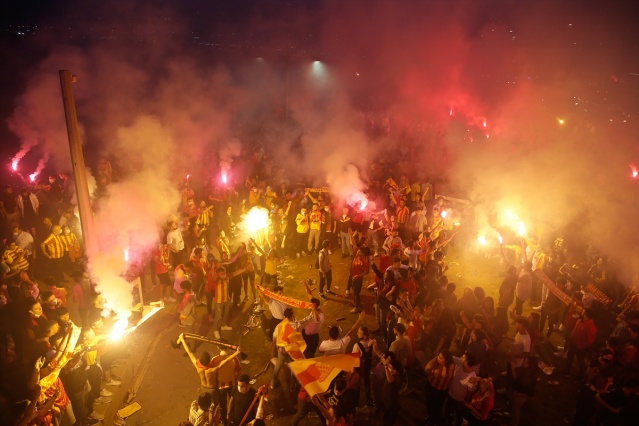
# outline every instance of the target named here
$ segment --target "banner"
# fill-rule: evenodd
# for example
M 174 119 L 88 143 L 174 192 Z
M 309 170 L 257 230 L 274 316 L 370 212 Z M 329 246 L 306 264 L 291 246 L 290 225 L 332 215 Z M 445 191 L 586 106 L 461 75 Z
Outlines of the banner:
M 288 364 L 289 368 L 295 375 L 300 383 L 305 389 L 311 398 L 314 396 L 328 391 L 330 384 L 338 375 L 342 371 L 350 371 L 354 368 L 360 365 L 359 353 L 349 353 L 309 359 L 297 360 Z
M 590 283 L 582 289 L 585 292 L 593 295 L 595 299 L 607 307 L 613 301 L 594 285 Z
M 313 309 L 313 304 L 309 302 L 277 294 L 263 287 L 258 284 L 256 284 L 257 289 L 266 296 L 270 298 L 281 302 L 292 307 L 303 309 Z
M 305 191 L 309 192 L 326 193 L 331 193 L 330 188 L 326 187 L 320 187 L 316 188 L 305 188 Z
M 542 281 L 542 282 L 549 290 L 552 293 L 563 302 L 567 306 L 572 303 L 573 299 L 557 287 L 557 285 L 540 269 L 536 269 L 533 273 L 536 277 Z
M 301 333 L 293 328 L 287 317 L 276 326 L 276 345 L 285 349 L 289 356 L 294 360 L 300 360 L 305 359 L 303 353 L 306 348 L 306 343 Z

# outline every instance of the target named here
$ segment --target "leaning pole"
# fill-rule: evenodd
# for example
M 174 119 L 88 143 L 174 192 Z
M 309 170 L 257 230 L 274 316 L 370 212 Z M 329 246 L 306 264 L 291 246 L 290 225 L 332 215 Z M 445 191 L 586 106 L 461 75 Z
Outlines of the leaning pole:
M 67 132 L 69 144 L 78 205 L 86 251 L 89 257 L 98 252 L 98 243 L 95 231 L 86 171 L 79 131 L 72 83 L 76 81 L 76 77 L 72 75 L 70 71 L 66 70 L 59 70 L 63 103 L 65 113 Z

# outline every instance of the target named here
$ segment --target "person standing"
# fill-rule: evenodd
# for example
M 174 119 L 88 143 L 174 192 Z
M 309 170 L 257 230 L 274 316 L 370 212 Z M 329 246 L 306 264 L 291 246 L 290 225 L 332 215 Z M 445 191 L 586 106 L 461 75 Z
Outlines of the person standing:
M 310 301 L 313 306 L 308 316 L 301 320 L 302 323 L 306 324 L 302 331 L 302 335 L 306 344 L 306 348 L 303 353 L 305 358 L 312 358 L 314 357 L 320 342 L 319 337 L 319 332 L 324 322 L 324 314 L 320 307 L 320 300 L 316 298 L 312 297 L 312 293 L 306 281 L 305 286 L 310 297 Z
M 18 198 L 10 185 L 4 185 L 2 192 L 0 195 L 0 214 L 5 223 L 3 225 L 3 230 L 8 229 L 19 222 L 20 218 L 20 212 L 18 208 Z
M 437 424 L 441 422 L 442 412 L 449 386 L 455 370 L 455 363 L 449 350 L 442 351 L 426 365 L 425 370 L 428 380 L 426 387 L 426 397 L 428 416 L 426 419 L 426 424 Z
M 309 219 L 310 227 L 308 241 L 308 254 L 320 251 L 319 250 L 321 229 L 322 229 L 322 220 L 323 216 L 319 208 L 318 204 L 314 203 L 311 208 L 311 212 L 309 215 Z
M 231 398 L 228 405 L 227 417 L 226 420 L 236 426 L 247 424 L 256 418 L 257 412 L 257 406 L 254 402 L 257 396 L 257 392 L 255 389 L 251 388 L 249 383 L 250 379 L 247 374 L 241 374 L 238 378 L 238 383 L 231 393 Z
M 376 343 L 375 339 L 371 339 L 369 329 L 364 326 L 358 329 L 357 336 L 359 340 L 353 347 L 352 353 L 357 353 L 360 359 L 360 366 L 361 374 L 364 380 L 366 401 L 367 405 L 372 406 L 373 402 L 371 394 L 371 389 L 370 376 L 372 368 L 372 362 L 374 350 L 374 346 Z
M 343 207 L 341 215 L 338 222 L 340 239 L 341 244 L 342 258 L 345 258 L 350 255 L 352 257 L 354 256 L 353 249 L 351 242 L 351 237 L 348 230 L 352 230 L 352 220 L 349 214 L 349 207 Z
M 303 207 L 297 215 L 295 219 L 296 227 L 296 238 L 295 245 L 296 257 L 299 259 L 302 255 L 306 255 L 306 252 L 304 251 L 305 243 L 308 239 L 309 227 L 309 219 L 306 208 Z
M 354 307 L 349 313 L 358 313 L 362 312 L 360 294 L 362 289 L 364 276 L 370 272 L 370 264 L 368 258 L 364 254 L 363 250 L 358 249 L 355 257 L 352 261 L 350 269 L 350 274 L 349 279 L 353 289 L 354 303 Z
M 60 226 L 54 225 L 52 228 L 51 233 L 41 244 L 41 249 L 45 257 L 49 259 L 49 263 L 53 276 L 58 282 L 63 281 L 65 247 L 64 241 L 62 240 L 61 235 L 62 230 Z
M 173 265 L 179 265 L 185 261 L 186 252 L 185 243 L 181 230 L 180 230 L 176 221 L 171 221 L 169 224 L 170 231 L 167 233 L 166 242 L 170 249 L 171 261 L 170 263 Z
M 318 255 L 319 281 L 319 294 L 320 298 L 327 300 L 328 298 L 325 294 L 324 289 L 326 286 L 326 293 L 331 294 L 332 274 L 332 267 L 329 256 L 330 250 L 330 241 L 327 239 L 322 242 L 322 248 Z
M 585 357 L 588 351 L 593 345 L 596 338 L 597 330 L 593 318 L 594 312 L 590 307 L 583 310 L 581 318 L 577 320 L 577 322 L 571 333 L 570 342 L 565 366 L 562 371 L 565 374 L 569 374 L 575 357 L 577 358 L 578 368 L 578 378 L 581 379 L 585 371 Z

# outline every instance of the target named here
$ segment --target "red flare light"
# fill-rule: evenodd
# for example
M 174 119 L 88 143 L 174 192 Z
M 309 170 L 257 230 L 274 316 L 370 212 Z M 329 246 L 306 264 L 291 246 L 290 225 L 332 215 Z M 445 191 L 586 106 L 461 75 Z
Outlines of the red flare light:
M 633 179 L 637 179 L 639 176 L 639 169 L 635 166 L 631 164 L 630 166 L 631 170 L 631 176 Z
M 187 182 L 188 181 L 190 177 L 190 174 L 187 174 L 186 177 Z
M 227 184 L 228 178 L 228 177 L 226 172 L 222 172 L 221 175 L 221 179 L 224 184 Z
M 483 127 L 486 128 L 487 126 L 487 122 L 485 118 L 483 122 Z
M 29 175 L 29 178 L 31 182 L 34 182 L 36 178 L 38 175 L 37 173 L 33 173 Z
M 13 171 L 17 171 L 18 165 L 18 161 L 14 160 L 13 160 L 11 164 L 11 168 Z
M 453 109 L 451 106 L 449 113 L 449 114 L 452 118 L 453 114 Z

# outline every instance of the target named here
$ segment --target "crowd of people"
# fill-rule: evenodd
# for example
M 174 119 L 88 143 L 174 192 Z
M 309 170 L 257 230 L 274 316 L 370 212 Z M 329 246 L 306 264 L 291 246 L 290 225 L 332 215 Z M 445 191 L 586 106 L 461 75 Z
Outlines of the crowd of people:
M 291 422 L 296 425 L 311 414 L 320 424 L 328 421 L 351 425 L 364 413 L 378 413 L 385 426 L 400 423 L 403 394 L 415 392 L 428 412 L 423 424 L 519 424 L 523 407 L 534 396 L 539 372 L 568 376 L 579 382 L 573 424 L 625 425 L 636 415 L 639 387 L 639 290 L 618 283 L 614 262 L 569 244 L 569 236 L 520 237 L 503 232 L 506 242 L 499 246 L 505 276 L 493 298 L 481 286 L 459 290 L 449 277 L 446 256 L 451 244 L 469 244 L 460 229 L 472 227 L 472 207 L 464 200 L 436 196 L 430 179 L 389 178 L 378 163 L 363 197 L 349 205 L 332 197 L 330 188 L 283 184 L 255 175 L 235 187 L 223 184 L 202 192 L 185 181 L 181 189 L 181 205 L 159 233 L 157 245 L 139 270 L 147 266 L 165 304 L 175 307 L 182 332 L 175 346 L 183 347 L 201 379 L 200 393 L 193 402 L 185 424 L 264 424 L 264 403 L 278 395 L 283 365 L 294 359 L 357 353 L 360 366 L 337 376 L 325 394 L 311 397 L 305 388 L 294 383 L 287 388 L 297 393 L 297 412 Z M 110 401 L 109 386 L 121 385 L 110 369 L 128 353 L 103 335 L 103 301 L 86 275 L 79 221 L 65 197 L 65 179 L 52 175 L 49 180 L 16 192 L 6 184 L 1 201 L 3 247 L 0 304 L 2 323 L 2 393 L 4 424 L 45 425 L 95 424 L 102 419 L 93 406 Z M 248 302 L 268 306 L 265 328 L 274 368 L 269 385 L 253 390 L 238 360 L 241 348 L 215 355 L 199 350 L 198 321 L 207 321 L 217 342 L 234 332 L 228 315 Z M 278 270 L 285 259 L 300 259 L 307 256 L 317 270 L 318 288 L 304 280 L 305 302 L 288 301 Z M 358 315 L 353 326 L 345 333 L 337 326 L 326 327 L 322 303 L 333 298 L 348 299 L 351 306 L 344 312 Z M 268 227 L 250 236 L 241 225 L 244 217 L 253 207 L 268 211 Z M 347 288 L 339 294 L 334 291 L 333 268 L 342 259 L 349 263 Z M 366 317 L 362 291 L 374 297 L 375 329 L 362 325 Z M 285 329 L 300 332 L 303 354 L 292 353 Z M 508 415 L 495 409 L 501 400 L 508 402 Z M 302 305 L 307 312 L 297 320 Z

